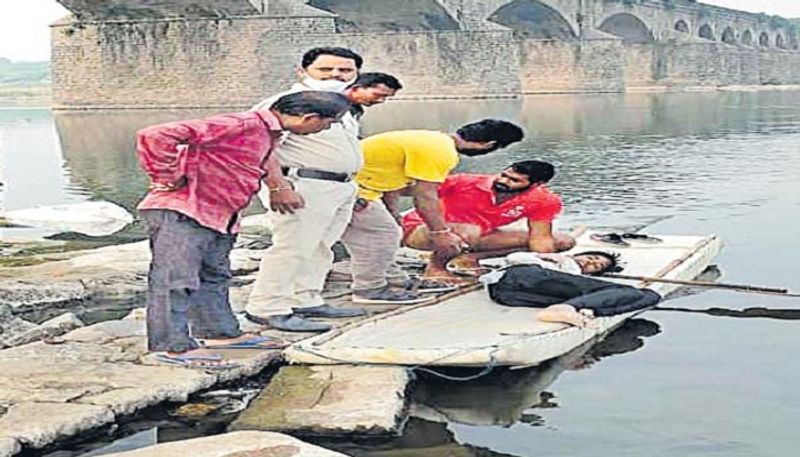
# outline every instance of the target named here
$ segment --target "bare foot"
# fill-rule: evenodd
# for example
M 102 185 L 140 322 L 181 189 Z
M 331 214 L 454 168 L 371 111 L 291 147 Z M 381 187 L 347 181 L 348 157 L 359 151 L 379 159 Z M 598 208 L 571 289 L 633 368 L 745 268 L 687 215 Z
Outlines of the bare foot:
M 598 328 L 598 325 L 593 315 L 589 315 L 584 312 L 580 312 L 571 305 L 563 304 L 552 305 L 544 309 L 537 314 L 537 319 L 543 322 L 560 323 L 564 323 L 582 328 Z

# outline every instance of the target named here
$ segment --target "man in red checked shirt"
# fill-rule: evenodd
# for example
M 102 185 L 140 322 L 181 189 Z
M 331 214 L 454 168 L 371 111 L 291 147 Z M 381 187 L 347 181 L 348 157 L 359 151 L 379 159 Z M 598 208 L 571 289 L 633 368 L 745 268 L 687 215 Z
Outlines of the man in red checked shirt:
M 255 335 L 243 334 L 231 309 L 228 296 L 228 281 L 231 276 L 229 258 L 239 227 L 241 213 L 259 189 L 266 172 L 265 161 L 277 145 L 281 133 L 286 131 L 302 135 L 326 130 L 352 107 L 344 96 L 330 92 L 306 91 L 281 97 L 266 110 L 220 115 L 204 119 L 171 123 L 148 127 L 139 132 L 137 149 L 141 165 L 151 180 L 150 191 L 138 206 L 141 218 L 148 224 L 152 257 L 148 279 L 147 312 L 148 349 L 158 362 L 202 369 L 225 369 L 237 367 L 212 350 L 227 348 L 273 348 L 277 341 Z
M 572 236 L 553 232 L 552 223 L 563 207 L 560 197 L 549 190 L 546 185 L 555 175 L 555 168 L 550 163 L 532 160 L 514 163 L 497 175 L 455 174 L 447 178 L 438 190 L 440 204 L 444 213 L 448 229 L 464 240 L 463 249 L 475 252 L 525 249 L 533 252 L 550 253 L 571 249 L 576 242 Z M 416 249 L 429 250 L 434 248 L 429 230 L 418 213 L 414 211 L 406 215 L 402 221 L 405 245 Z M 528 230 L 499 230 L 500 228 L 523 218 L 528 220 Z

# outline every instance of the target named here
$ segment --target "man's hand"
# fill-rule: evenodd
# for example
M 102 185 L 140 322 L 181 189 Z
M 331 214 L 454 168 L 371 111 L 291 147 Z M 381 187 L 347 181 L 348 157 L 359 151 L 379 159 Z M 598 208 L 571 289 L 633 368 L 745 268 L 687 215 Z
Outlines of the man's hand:
M 461 237 L 448 230 L 440 232 L 431 231 L 430 237 L 434 247 L 434 258 L 437 263 L 442 265 L 451 259 L 459 255 L 465 247 L 465 243 Z
M 362 211 L 364 210 L 369 206 L 370 202 L 367 200 L 363 198 L 360 197 L 355 200 L 353 211 L 357 213 Z
M 290 182 L 285 180 L 279 186 L 269 188 L 270 198 L 270 209 L 281 214 L 294 214 L 296 210 L 302 209 L 305 205 L 305 202 L 302 196 L 297 192 L 294 189 Z

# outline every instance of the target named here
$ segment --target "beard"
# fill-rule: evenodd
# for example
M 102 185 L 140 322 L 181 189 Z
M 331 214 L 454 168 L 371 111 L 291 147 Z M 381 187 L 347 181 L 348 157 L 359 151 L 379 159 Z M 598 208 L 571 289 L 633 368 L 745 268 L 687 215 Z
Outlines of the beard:
M 493 182 L 492 187 L 493 190 L 498 193 L 511 194 L 516 194 L 521 193 L 529 189 L 530 185 L 520 189 L 513 189 L 507 185 L 499 182 Z

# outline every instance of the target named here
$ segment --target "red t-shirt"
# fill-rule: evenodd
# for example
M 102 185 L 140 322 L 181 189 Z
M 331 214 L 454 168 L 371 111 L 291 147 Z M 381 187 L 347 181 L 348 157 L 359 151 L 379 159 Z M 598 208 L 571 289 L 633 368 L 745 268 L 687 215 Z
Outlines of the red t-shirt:
M 523 218 L 539 222 L 552 222 L 560 212 L 562 207 L 561 199 L 544 186 L 536 186 L 507 200 L 500 204 L 496 203 L 495 192 L 492 188 L 495 175 L 456 174 L 449 176 L 439 188 L 439 199 L 447 222 L 472 224 L 480 226 L 484 235 Z M 403 228 L 406 235 L 424 222 L 416 211 L 412 211 L 403 218 Z

